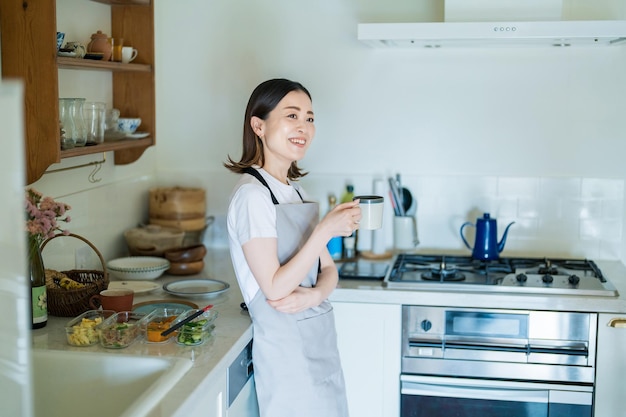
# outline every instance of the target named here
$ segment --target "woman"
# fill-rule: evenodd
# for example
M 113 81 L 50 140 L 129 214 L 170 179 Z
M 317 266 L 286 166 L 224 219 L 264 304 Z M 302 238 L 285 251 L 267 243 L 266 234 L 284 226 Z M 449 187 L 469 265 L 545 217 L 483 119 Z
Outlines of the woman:
M 237 163 L 228 157 L 227 169 L 242 175 L 232 194 L 227 219 L 231 257 L 238 282 L 253 323 L 254 334 L 253 353 L 258 400 L 262 417 L 320 417 L 348 417 L 343 375 L 337 349 L 334 316 L 327 298 L 336 286 L 338 279 L 337 269 L 326 247 L 327 242 L 334 236 L 347 236 L 357 229 L 361 214 L 357 201 L 338 205 L 320 221 L 317 204 L 306 201 L 306 194 L 295 181 L 305 175 L 297 165 L 312 143 L 315 131 L 311 97 L 306 88 L 299 83 L 284 79 L 273 79 L 261 83 L 252 93 L 245 113 L 242 157 Z

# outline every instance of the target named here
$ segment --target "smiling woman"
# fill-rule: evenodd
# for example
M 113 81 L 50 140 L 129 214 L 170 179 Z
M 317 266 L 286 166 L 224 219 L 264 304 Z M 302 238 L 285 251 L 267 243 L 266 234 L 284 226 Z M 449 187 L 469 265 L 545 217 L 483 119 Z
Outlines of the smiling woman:
M 299 83 L 284 79 L 273 79 L 260 84 L 253 92 L 249 100 L 245 115 L 242 158 L 238 163 L 230 159 L 225 166 L 232 171 L 243 175 L 236 186 L 229 205 L 227 221 L 233 265 L 242 294 L 253 323 L 255 333 L 253 352 L 258 400 L 261 416 L 342 417 L 348 416 L 343 374 L 338 354 L 333 312 L 327 298 L 337 285 L 337 270 L 326 246 L 333 236 L 348 236 L 354 232 L 361 217 L 360 208 L 353 201 L 338 205 L 319 222 L 318 205 L 306 200 L 306 193 L 295 181 L 304 175 L 297 165 L 311 145 L 315 133 L 314 116 L 310 93 Z

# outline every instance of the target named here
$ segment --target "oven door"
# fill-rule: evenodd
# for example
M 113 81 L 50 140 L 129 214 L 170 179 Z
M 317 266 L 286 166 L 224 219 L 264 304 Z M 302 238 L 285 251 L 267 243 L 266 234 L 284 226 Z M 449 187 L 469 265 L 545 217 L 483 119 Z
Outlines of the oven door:
M 592 388 L 585 386 L 553 385 L 553 384 L 456 378 L 432 377 L 413 375 L 401 375 L 401 417 L 446 417 L 450 416 L 473 417 L 592 417 Z

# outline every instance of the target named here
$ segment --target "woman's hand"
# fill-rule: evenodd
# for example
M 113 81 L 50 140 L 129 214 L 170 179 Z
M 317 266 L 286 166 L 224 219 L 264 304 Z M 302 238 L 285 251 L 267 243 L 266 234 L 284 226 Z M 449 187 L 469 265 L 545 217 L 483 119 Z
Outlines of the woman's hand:
M 354 231 L 358 229 L 361 216 L 361 210 L 359 206 L 359 200 L 343 203 L 338 205 L 334 208 L 322 219 L 318 225 L 319 228 L 328 234 L 328 239 L 337 236 L 350 236 Z
M 315 288 L 309 288 L 298 286 L 291 294 L 279 300 L 267 300 L 268 304 L 279 312 L 291 314 L 299 312 L 319 305 L 322 301 L 320 291 Z

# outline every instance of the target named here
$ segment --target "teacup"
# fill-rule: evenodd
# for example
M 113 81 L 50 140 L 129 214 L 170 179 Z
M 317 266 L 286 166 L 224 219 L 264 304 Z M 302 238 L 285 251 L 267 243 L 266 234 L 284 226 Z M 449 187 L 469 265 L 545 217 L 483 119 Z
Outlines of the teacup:
M 122 132 L 128 134 L 133 134 L 141 124 L 141 118 L 118 118 L 118 129 Z
M 79 58 L 83 58 L 86 53 L 86 49 L 84 45 L 79 42 L 75 41 L 69 41 L 65 43 L 64 49 L 68 49 L 73 51 L 76 53 L 76 57 Z
M 134 295 L 134 290 L 104 290 L 97 294 L 92 296 L 89 301 L 90 306 L 97 311 L 100 307 L 104 310 L 112 310 L 117 312 L 124 311 L 132 311 Z
M 133 61 L 137 56 L 138 54 L 138 50 L 132 47 L 128 46 L 123 46 L 121 50 L 121 59 L 122 63 L 129 63 Z
M 62 47 L 65 35 L 65 33 L 63 32 L 57 32 L 56 36 L 57 44 L 57 52 Z

